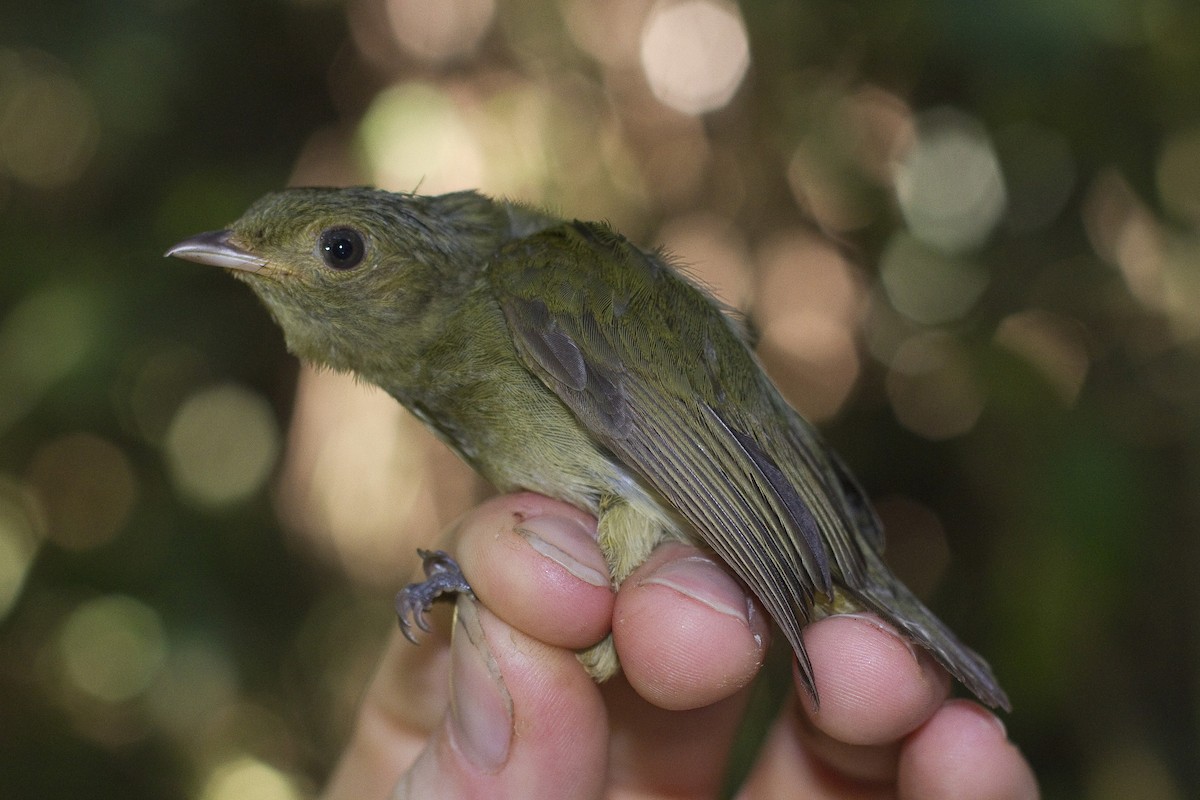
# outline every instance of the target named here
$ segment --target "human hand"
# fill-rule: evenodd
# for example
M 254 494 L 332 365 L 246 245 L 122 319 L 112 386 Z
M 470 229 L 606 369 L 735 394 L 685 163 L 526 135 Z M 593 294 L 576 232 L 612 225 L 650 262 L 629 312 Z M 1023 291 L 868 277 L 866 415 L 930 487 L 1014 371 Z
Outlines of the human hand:
M 383 798 L 475 798 L 716 797 L 752 681 L 764 658 L 769 630 L 767 619 L 738 583 L 699 550 L 680 544 L 663 545 L 613 594 L 594 534 L 595 521 L 570 506 L 530 493 L 494 498 L 460 520 L 452 531 L 454 552 L 478 599 L 459 597 L 454 625 L 439 623 L 419 648 L 394 633 L 363 702 L 351 741 L 323 796 L 328 800 Z M 948 700 L 949 678 L 925 653 L 915 650 L 873 616 L 836 616 L 809 626 L 803 633 L 822 697 L 819 712 L 801 689 L 778 715 L 740 798 L 1036 798 L 1039 792 L 1031 770 L 993 715 L 969 700 Z M 590 680 L 573 652 L 596 642 L 612 629 L 624 674 L 599 687 Z

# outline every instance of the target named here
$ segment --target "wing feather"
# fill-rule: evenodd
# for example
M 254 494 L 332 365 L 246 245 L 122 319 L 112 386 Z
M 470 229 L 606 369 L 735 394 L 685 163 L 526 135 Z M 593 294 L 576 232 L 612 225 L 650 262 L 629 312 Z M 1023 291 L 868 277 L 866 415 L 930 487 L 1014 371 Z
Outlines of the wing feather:
M 488 266 L 488 274 L 522 360 L 563 401 L 593 437 L 659 493 L 759 596 L 790 640 L 806 673 L 811 672 L 800 641 L 800 629 L 809 619 L 817 591 L 830 597 L 834 580 L 852 585 L 865 573 L 864 558 L 850 530 L 862 511 L 847 500 L 858 485 L 848 484 L 813 430 L 785 403 L 763 374 L 734 326 L 711 300 L 672 270 L 661 258 L 645 253 L 605 227 L 576 221 L 515 241 Z

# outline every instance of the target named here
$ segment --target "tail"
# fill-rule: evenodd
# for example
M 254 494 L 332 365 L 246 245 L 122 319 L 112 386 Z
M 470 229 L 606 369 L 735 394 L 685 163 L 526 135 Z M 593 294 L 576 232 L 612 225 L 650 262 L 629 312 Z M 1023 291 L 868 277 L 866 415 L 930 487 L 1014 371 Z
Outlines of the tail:
M 869 548 L 863 548 L 868 564 L 869 582 L 867 586 L 850 589 L 849 593 L 861 602 L 866 609 L 878 615 L 930 652 L 941 665 L 981 701 L 991 707 L 1011 711 L 1011 704 L 986 661 L 966 645 L 887 569 L 879 556 Z

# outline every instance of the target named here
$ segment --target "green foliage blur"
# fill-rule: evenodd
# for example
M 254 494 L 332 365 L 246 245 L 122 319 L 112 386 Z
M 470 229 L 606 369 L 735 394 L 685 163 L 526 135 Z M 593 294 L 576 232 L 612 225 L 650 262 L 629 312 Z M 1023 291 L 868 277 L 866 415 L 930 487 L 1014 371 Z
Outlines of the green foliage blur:
M 488 0 L 56 0 L 0 10 L 0 653 L 0 796 L 155 798 L 313 797 L 331 769 L 392 616 L 390 595 L 410 578 L 414 550 L 486 491 L 389 402 L 299 368 L 250 292 L 218 271 L 160 258 L 180 238 L 229 223 L 258 195 L 286 184 L 359 184 L 432 192 L 471 187 L 548 205 L 566 216 L 608 219 L 639 243 L 664 244 L 762 332 L 762 359 L 800 409 L 818 421 L 879 503 L 896 569 L 993 665 L 1014 702 L 1007 729 L 1035 765 L 1047 798 L 1200 797 L 1200 351 L 1200 6 L 1177 0 L 958 3 L 947 0 L 650 0 L 499 2 Z

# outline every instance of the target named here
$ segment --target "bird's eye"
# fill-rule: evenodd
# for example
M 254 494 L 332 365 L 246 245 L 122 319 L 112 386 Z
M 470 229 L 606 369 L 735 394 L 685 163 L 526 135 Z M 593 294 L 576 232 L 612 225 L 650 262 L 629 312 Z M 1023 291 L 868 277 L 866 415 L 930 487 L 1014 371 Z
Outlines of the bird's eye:
M 318 251 L 325 265 L 336 270 L 349 270 L 358 265 L 363 259 L 366 248 L 362 235 L 352 228 L 339 227 L 329 229 L 321 233 L 318 242 Z

